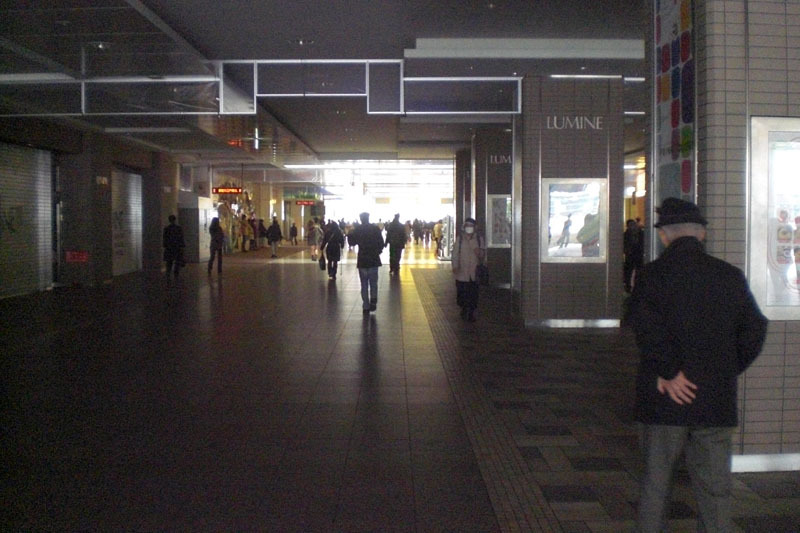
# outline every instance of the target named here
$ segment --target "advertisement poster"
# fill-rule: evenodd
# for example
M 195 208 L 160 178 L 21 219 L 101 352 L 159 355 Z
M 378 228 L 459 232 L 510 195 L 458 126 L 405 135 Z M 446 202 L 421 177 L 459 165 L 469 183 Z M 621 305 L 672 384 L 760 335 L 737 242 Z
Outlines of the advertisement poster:
M 779 134 L 771 134 L 769 146 L 769 195 L 768 210 L 769 218 L 767 233 L 767 306 L 800 306 L 800 188 L 797 184 L 796 170 L 800 165 L 800 137 L 783 140 Z
M 655 0 L 654 43 L 655 126 L 656 148 L 654 165 L 657 196 L 654 200 L 657 205 L 668 196 L 694 200 L 695 192 L 694 160 L 695 156 L 695 64 L 693 50 L 692 0 Z
M 542 254 L 542 262 L 604 262 L 607 254 L 607 223 L 608 219 L 607 198 L 607 179 L 542 179 L 543 203 L 542 226 L 547 228 L 547 232 L 542 234 L 541 250 Z
M 490 247 L 511 247 L 511 241 L 512 205 L 510 195 L 488 195 L 488 219 L 490 223 L 489 242 L 486 244 Z

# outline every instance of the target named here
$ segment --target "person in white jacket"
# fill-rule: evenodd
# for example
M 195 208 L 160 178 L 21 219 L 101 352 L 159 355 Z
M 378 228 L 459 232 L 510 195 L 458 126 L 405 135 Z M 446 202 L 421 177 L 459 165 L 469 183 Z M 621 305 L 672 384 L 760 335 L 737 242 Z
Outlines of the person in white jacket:
M 479 288 L 478 276 L 476 271 L 479 265 L 483 263 L 484 251 L 480 237 L 476 234 L 476 221 L 472 218 L 467 218 L 455 244 L 452 260 L 452 266 L 457 288 L 457 302 L 461 310 L 461 317 L 471 322 L 476 320 L 474 314 L 478 304 Z

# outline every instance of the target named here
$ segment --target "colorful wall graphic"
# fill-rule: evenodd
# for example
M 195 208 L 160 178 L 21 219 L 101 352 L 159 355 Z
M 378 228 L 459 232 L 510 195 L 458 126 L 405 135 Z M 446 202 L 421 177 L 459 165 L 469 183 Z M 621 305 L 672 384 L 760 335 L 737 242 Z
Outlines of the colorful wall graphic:
M 656 93 L 655 116 L 656 153 L 654 162 L 656 191 L 655 204 L 660 204 L 663 199 L 671 196 L 694 200 L 696 180 L 694 170 L 695 142 L 695 66 L 693 48 L 692 0 L 655 0 L 654 76 Z

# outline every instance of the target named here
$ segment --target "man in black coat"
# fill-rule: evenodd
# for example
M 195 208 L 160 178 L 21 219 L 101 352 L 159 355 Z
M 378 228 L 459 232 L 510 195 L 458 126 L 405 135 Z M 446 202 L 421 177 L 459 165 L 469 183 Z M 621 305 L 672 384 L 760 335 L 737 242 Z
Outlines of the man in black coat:
M 767 322 L 755 302 L 743 273 L 737 268 L 706 253 L 702 244 L 707 223 L 694 203 L 668 197 L 657 211 L 660 217 L 655 225 L 666 248 L 659 258 L 641 269 L 631 297 L 629 322 L 634 330 L 641 357 L 637 378 L 635 419 L 642 424 L 642 439 L 645 461 L 637 521 L 637 532 L 663 531 L 673 466 L 684 450 L 699 511 L 700 531 L 732 531 L 730 512 L 730 474 L 732 429 L 737 423 L 737 378 L 759 354 L 765 338 Z
M 378 269 L 382 264 L 380 255 L 384 247 L 384 242 L 381 230 L 373 224 L 369 224 L 369 214 L 365 212 L 360 214 L 361 224 L 352 231 L 349 238 L 350 244 L 358 247 L 357 264 L 361 285 L 361 293 L 364 315 L 376 310 L 378 294 L 377 295 Z
M 402 253 L 406 243 L 405 226 L 399 221 L 400 215 L 396 213 L 391 223 L 387 225 L 386 246 L 389 246 L 390 258 L 390 274 L 399 274 L 399 267 Z
M 183 250 L 185 246 L 184 238 L 181 226 L 177 225 L 175 215 L 169 215 L 168 219 L 170 224 L 163 228 L 163 242 L 164 252 L 163 257 L 166 264 L 166 274 L 168 278 L 174 271 L 174 276 L 177 277 L 180 269 L 183 265 Z

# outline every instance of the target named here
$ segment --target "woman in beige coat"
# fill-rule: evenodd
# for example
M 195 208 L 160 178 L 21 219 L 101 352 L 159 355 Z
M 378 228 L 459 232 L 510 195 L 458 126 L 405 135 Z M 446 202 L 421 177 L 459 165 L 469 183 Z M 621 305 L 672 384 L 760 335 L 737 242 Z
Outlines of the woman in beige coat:
M 476 270 L 479 264 L 483 263 L 484 252 L 481 240 L 476 231 L 476 221 L 472 218 L 466 218 L 462 231 L 458 237 L 453 251 L 452 266 L 457 288 L 457 302 L 461 309 L 461 317 L 471 322 L 475 321 L 474 311 L 477 307 L 479 292 L 479 284 Z

